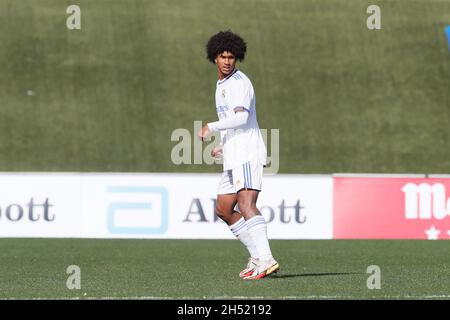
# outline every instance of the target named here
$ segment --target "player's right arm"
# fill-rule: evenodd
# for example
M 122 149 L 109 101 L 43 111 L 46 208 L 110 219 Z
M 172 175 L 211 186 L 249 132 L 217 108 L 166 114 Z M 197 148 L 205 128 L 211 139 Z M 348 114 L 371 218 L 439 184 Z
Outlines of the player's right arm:
M 218 131 L 230 129 L 234 129 L 246 124 L 248 119 L 249 115 L 248 111 L 244 108 L 238 107 L 234 109 L 234 113 L 230 116 L 226 118 L 223 118 L 218 121 L 212 122 L 207 124 L 208 127 L 210 131 Z
M 216 159 L 220 159 L 222 155 L 222 153 L 223 145 L 219 145 L 215 147 L 214 147 L 212 151 L 211 152 L 211 156 Z

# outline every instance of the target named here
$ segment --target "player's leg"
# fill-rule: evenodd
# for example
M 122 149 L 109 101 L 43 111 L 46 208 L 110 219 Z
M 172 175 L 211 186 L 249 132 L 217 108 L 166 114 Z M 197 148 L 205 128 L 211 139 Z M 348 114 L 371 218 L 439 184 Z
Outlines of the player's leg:
M 267 235 L 267 227 L 265 219 L 261 214 L 256 205 L 259 193 L 261 189 L 262 181 L 262 174 L 263 166 L 256 162 L 244 164 L 242 168 L 233 171 L 233 176 L 237 178 L 241 174 L 244 187 L 237 192 L 237 199 L 240 211 L 242 215 L 246 220 L 247 230 L 256 248 L 259 260 L 258 263 L 258 268 L 254 271 L 252 275 L 247 276 L 246 279 L 259 279 L 279 270 L 278 262 L 273 258 Z M 242 170 L 242 174 L 238 173 Z
M 218 217 L 227 223 L 231 231 L 245 246 L 249 252 L 250 256 L 246 268 L 240 272 L 240 276 L 243 277 L 247 276 L 252 273 L 255 268 L 257 257 L 257 252 L 255 247 L 247 230 L 245 219 L 242 216 L 235 208 L 237 201 L 237 195 L 234 191 L 234 189 L 231 172 L 224 172 L 222 179 L 219 185 L 219 189 L 216 203 L 215 212 Z
M 237 202 L 237 195 L 234 193 L 230 194 L 218 194 L 217 197 L 215 211 L 216 215 L 222 220 L 229 226 L 232 226 L 238 222 L 242 217 L 240 213 L 234 210 L 235 206 Z

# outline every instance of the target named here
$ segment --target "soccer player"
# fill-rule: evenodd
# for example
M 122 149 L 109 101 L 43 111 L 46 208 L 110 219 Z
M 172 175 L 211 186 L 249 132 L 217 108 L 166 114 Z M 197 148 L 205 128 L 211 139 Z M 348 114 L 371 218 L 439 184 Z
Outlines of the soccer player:
M 206 46 L 207 58 L 217 66 L 218 78 L 215 96 L 218 121 L 208 123 L 198 132 L 198 137 L 202 140 L 212 133 L 219 131 L 221 136 L 221 145 L 212 151 L 212 156 L 217 158 L 221 156 L 223 160 L 223 173 L 218 187 L 217 204 L 215 209 L 217 216 L 227 223 L 231 231 L 247 248 L 250 254 L 247 267 L 239 273 L 240 277 L 246 279 L 260 279 L 279 270 L 279 265 L 272 255 L 268 240 L 266 222 L 257 208 L 256 203 L 262 184 L 263 167 L 266 163 L 266 148 L 257 122 L 254 91 L 250 79 L 241 71 L 236 68 L 236 62 L 244 60 L 246 49 L 246 44 L 242 38 L 230 31 L 216 33 L 210 38 Z M 239 211 L 234 210 L 237 203 Z

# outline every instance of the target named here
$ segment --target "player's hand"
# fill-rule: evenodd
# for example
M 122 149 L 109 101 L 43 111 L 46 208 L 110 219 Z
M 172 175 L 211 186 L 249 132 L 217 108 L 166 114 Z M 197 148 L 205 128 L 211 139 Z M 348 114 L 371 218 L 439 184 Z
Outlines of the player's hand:
M 211 150 L 211 155 L 214 159 L 219 160 L 221 159 L 222 154 L 222 150 L 223 146 L 221 145 L 217 145 L 219 146 L 214 147 L 212 151 Z
M 198 138 L 203 141 L 211 132 L 207 124 L 202 127 L 202 128 L 198 133 Z

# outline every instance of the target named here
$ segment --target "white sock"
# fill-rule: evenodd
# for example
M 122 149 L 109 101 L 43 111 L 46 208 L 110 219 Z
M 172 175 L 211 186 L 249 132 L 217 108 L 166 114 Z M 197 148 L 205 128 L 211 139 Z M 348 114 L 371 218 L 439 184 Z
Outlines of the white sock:
M 254 259 L 257 259 L 258 257 L 256 248 L 248 232 L 245 219 L 242 216 L 239 220 L 229 227 L 232 232 L 246 247 L 249 252 L 250 256 Z
M 255 245 L 258 256 L 261 261 L 265 261 L 272 260 L 273 258 L 269 244 L 267 233 L 267 226 L 264 218 L 260 215 L 257 215 L 246 221 L 247 229 L 254 244 Z

